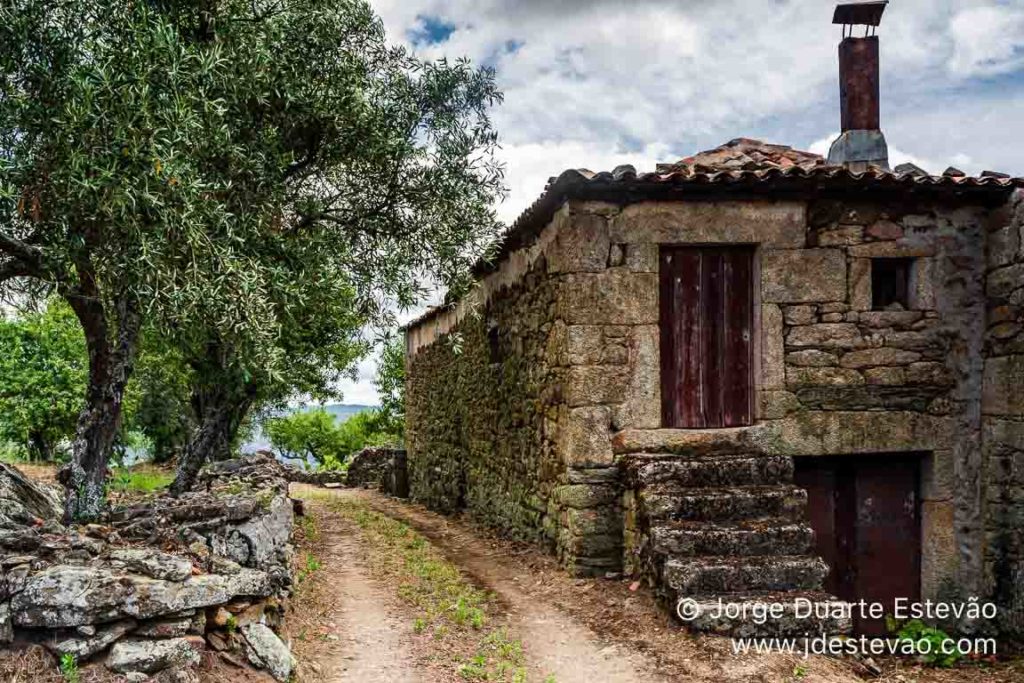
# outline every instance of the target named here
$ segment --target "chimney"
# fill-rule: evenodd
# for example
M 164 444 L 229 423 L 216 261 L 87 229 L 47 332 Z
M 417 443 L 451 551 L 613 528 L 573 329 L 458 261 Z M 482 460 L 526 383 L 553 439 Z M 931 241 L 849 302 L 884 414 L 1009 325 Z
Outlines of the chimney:
M 888 152 L 885 138 L 880 129 L 880 61 L 879 40 L 875 32 L 880 23 L 888 0 L 837 5 L 832 23 L 843 25 L 843 39 L 839 46 L 841 113 L 842 134 L 831 146 L 828 158 L 829 164 L 845 166 L 853 171 L 864 171 L 874 165 L 889 171 Z M 853 35 L 861 30 L 860 26 L 864 27 L 862 36 Z

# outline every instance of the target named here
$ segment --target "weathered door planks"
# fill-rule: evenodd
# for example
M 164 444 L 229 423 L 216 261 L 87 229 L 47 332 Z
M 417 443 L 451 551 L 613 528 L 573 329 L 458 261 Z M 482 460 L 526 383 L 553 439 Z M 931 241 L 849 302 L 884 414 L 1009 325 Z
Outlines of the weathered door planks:
M 825 590 L 844 600 L 885 604 L 890 614 L 896 597 L 915 601 L 920 598 L 920 566 L 921 548 L 919 486 L 921 455 L 887 454 L 831 457 L 801 457 L 796 459 L 795 483 L 808 491 L 809 520 L 815 532 L 816 552 L 829 564 L 831 571 L 825 582 Z M 856 632 L 870 635 L 886 635 L 885 620 L 854 619 Z
M 661 378 L 663 426 L 679 428 L 716 428 L 749 425 L 753 419 L 752 395 L 753 249 L 746 247 L 662 247 L 660 262 L 660 301 L 662 374 Z

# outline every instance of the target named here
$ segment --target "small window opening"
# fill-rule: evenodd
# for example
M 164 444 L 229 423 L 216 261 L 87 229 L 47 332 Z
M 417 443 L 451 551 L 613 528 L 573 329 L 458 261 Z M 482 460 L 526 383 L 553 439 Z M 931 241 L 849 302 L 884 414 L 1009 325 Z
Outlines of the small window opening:
M 872 260 L 872 309 L 877 311 L 890 310 L 910 310 L 911 275 L 913 268 L 914 258 L 878 258 Z

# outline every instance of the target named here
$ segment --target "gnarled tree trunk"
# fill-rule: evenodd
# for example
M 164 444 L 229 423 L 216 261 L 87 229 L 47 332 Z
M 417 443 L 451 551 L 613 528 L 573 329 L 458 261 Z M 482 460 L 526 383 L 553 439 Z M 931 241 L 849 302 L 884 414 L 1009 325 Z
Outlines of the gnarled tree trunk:
M 194 388 L 192 401 L 198 424 L 184 452 L 179 459 L 176 477 L 170 488 L 171 495 L 179 496 L 191 489 L 202 466 L 212 460 L 230 457 L 231 448 L 240 427 L 253 404 L 256 393 L 255 386 L 250 383 L 239 385 L 226 381 L 218 384 Z
M 83 326 L 89 358 L 89 379 L 85 406 L 79 418 L 73 445 L 73 459 L 60 478 L 67 488 L 65 507 L 65 523 L 95 519 L 102 513 L 106 503 L 105 488 L 108 461 L 121 424 L 124 392 L 134 363 L 141 322 L 136 306 L 132 302 L 122 301 L 117 304 L 116 330 L 111 331 L 106 313 L 96 291 L 86 284 L 74 293 L 65 295 Z

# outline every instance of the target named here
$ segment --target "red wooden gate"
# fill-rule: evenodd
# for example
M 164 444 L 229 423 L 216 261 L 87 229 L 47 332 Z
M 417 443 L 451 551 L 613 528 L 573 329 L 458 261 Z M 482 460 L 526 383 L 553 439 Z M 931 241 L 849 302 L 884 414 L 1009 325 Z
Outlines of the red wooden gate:
M 888 454 L 879 456 L 797 457 L 795 483 L 808 491 L 809 520 L 815 532 L 816 551 L 830 565 L 824 589 L 846 601 L 864 600 L 870 603 L 884 603 L 891 614 L 896 597 L 916 601 L 920 596 L 920 508 L 918 493 L 921 455 Z M 871 635 L 886 635 L 885 619 L 854 619 L 856 632 Z
M 750 425 L 753 419 L 752 363 L 753 291 L 753 247 L 662 247 L 660 258 L 661 377 L 663 426 L 675 428 L 716 428 Z

